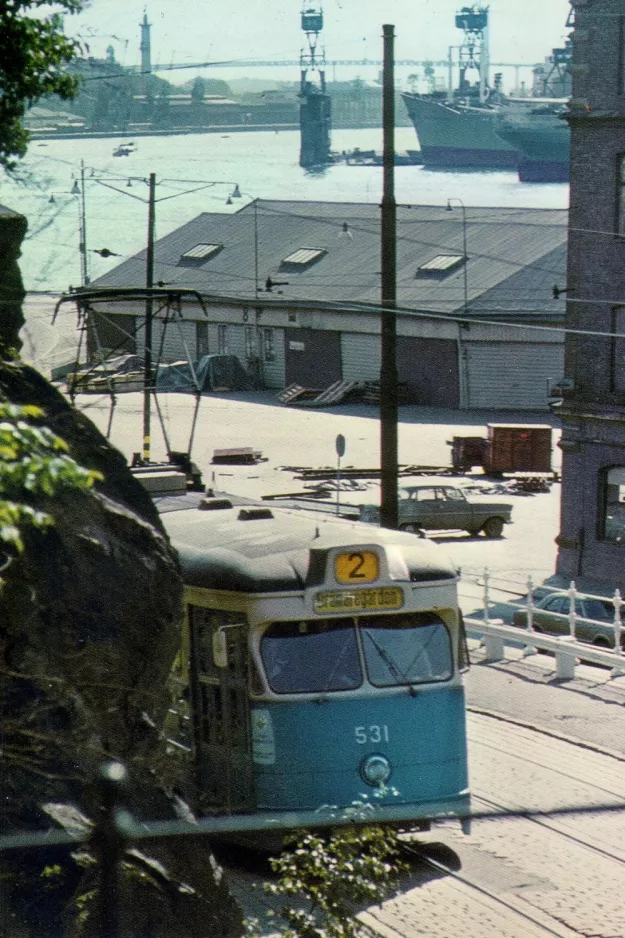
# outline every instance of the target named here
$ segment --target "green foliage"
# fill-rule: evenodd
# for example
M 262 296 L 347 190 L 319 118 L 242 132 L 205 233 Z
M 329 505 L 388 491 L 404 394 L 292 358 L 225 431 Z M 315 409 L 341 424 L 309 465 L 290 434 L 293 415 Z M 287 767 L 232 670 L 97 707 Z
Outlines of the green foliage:
M 264 888 L 272 895 L 290 897 L 300 901 L 296 906 L 285 903 L 279 914 L 288 925 L 287 938 L 356 938 L 359 928 L 356 917 L 359 907 L 380 904 L 396 890 L 400 877 L 407 869 L 400 857 L 400 845 L 395 831 L 374 824 L 362 827 L 338 827 L 323 833 L 305 833 L 290 851 L 270 861 L 272 868 L 279 876 L 277 883 L 267 883 Z
M 23 157 L 26 152 L 29 135 L 21 123 L 27 108 L 43 96 L 54 93 L 65 99 L 73 98 L 77 89 L 77 80 L 64 71 L 64 66 L 74 58 L 79 48 L 76 42 L 64 36 L 62 18 L 59 12 L 53 12 L 46 16 L 41 13 L 47 8 L 54 8 L 71 14 L 79 12 L 83 7 L 85 0 L 0 0 L 0 165 L 7 169 L 15 168 L 15 157 Z
M 206 87 L 204 79 L 199 76 L 195 78 L 195 79 L 192 85 L 191 92 L 191 97 L 194 102 L 200 102 L 204 99 L 206 92 Z
M 23 550 L 22 529 L 25 525 L 44 529 L 52 523 L 51 517 L 45 510 L 45 501 L 65 489 L 88 490 L 101 475 L 97 472 L 80 467 L 69 454 L 66 443 L 43 424 L 43 410 L 34 406 L 21 406 L 0 402 L 0 520 L 0 540 L 9 552 L 16 553 Z M 36 508 L 24 503 L 25 497 L 39 504 Z

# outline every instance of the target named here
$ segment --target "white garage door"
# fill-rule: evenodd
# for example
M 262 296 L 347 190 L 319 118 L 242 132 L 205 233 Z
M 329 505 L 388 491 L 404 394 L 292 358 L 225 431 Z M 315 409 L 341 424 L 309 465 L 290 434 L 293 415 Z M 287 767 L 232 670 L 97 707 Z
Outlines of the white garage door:
M 357 333 L 341 333 L 342 379 L 352 381 L 362 381 L 379 380 L 380 370 L 381 341 L 379 336 Z
M 564 373 L 564 344 L 546 343 L 476 343 L 465 343 L 466 365 L 467 408 L 479 409 L 548 410 L 548 381 L 560 379 Z

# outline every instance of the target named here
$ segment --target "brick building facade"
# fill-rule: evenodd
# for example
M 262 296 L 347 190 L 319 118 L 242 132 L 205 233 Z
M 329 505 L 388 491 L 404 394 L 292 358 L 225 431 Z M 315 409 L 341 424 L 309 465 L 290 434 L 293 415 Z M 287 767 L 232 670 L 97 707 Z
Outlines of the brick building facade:
M 572 131 L 571 166 L 565 357 L 566 390 L 562 408 L 563 489 L 557 573 L 589 585 L 598 581 L 625 587 L 625 298 L 625 0 L 572 0 L 573 88 L 569 116 Z

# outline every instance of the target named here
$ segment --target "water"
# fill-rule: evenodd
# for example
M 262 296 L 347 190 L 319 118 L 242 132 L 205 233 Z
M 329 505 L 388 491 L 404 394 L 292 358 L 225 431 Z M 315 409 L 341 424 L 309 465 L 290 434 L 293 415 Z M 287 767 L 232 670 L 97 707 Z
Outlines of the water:
M 236 211 L 242 203 L 239 199 L 230 206 L 225 203 L 236 182 L 245 198 L 379 203 L 382 192 L 382 167 L 351 167 L 340 164 L 312 173 L 299 168 L 299 132 L 293 131 L 146 137 L 136 138 L 136 153 L 115 159 L 112 154 L 119 140 L 114 138 L 34 141 L 16 179 L 0 177 L 0 203 L 26 215 L 30 228 L 23 249 L 21 266 L 27 290 L 61 292 L 80 283 L 80 197 L 70 193 L 84 159 L 86 170 L 85 211 L 89 272 L 93 280 L 146 245 L 148 177 L 154 171 L 157 180 L 156 237 L 161 237 L 202 212 Z M 396 198 L 399 203 L 445 205 L 448 197 L 461 198 L 469 212 L 471 206 L 565 208 L 569 205 L 567 184 L 520 184 L 515 172 L 463 172 L 428 170 L 418 166 L 408 166 L 395 169 Z M 334 130 L 332 140 L 333 149 L 382 149 L 382 133 L 380 129 Z M 418 148 L 413 128 L 396 129 L 396 151 Z M 116 254 L 106 259 L 93 252 L 104 248 Z

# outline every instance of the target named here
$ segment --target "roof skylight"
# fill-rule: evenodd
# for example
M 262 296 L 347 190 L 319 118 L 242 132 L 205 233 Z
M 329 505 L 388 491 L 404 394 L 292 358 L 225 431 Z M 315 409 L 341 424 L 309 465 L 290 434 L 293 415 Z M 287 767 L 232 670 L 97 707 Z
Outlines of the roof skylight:
M 200 264 L 204 262 L 219 253 L 223 248 L 223 244 L 209 243 L 199 243 L 193 247 L 180 255 L 179 263 L 184 264 Z
M 304 247 L 296 250 L 283 259 L 280 265 L 280 269 L 289 269 L 294 271 L 305 269 L 323 258 L 328 252 L 323 249 Z
M 435 256 L 423 264 L 418 268 L 415 276 L 418 278 L 422 277 L 441 278 L 446 276 L 464 263 L 467 259 L 462 255 L 441 254 Z

